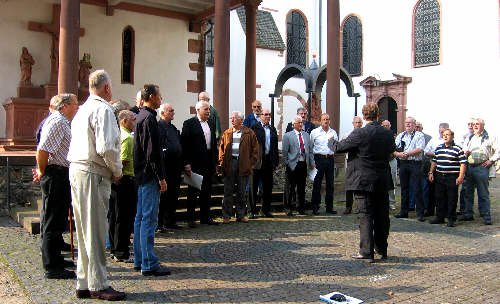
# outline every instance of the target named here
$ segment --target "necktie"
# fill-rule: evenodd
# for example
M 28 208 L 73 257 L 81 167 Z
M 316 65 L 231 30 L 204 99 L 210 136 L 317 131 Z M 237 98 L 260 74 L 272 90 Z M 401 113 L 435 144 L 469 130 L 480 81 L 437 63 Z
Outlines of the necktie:
M 303 140 L 300 132 L 299 134 L 299 138 L 300 146 L 301 154 L 305 154 L 305 150 Z

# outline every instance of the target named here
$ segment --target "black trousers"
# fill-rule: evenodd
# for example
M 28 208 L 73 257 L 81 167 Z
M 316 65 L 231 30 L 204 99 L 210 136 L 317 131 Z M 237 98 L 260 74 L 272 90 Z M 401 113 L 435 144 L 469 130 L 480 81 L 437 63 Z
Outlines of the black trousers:
M 167 168 L 167 176 L 166 180 L 167 184 L 167 188 L 166 192 L 162 193 L 160 197 L 160 202 L 158 220 L 158 227 L 167 226 L 176 224 L 176 209 L 178 205 L 179 190 L 181 181 L 181 171 L 177 169 L 173 169 Z
M 41 248 L 43 268 L 47 271 L 61 270 L 63 267 L 62 263 L 64 259 L 61 254 L 61 246 L 63 243 L 62 235 L 66 228 L 68 220 L 68 212 L 71 205 L 71 188 L 69 180 L 69 168 L 56 165 L 48 165 L 44 175 L 41 179 L 40 183 L 42 194 L 42 200 L 43 204 L 40 215 L 41 225 Z
M 352 208 L 354 199 L 354 192 L 350 190 L 346 190 L 346 209 L 351 208 Z
M 262 198 L 262 212 L 265 213 L 270 212 L 271 201 L 272 197 L 273 181 L 273 173 L 274 175 L 270 154 L 263 156 L 262 161 L 262 165 L 260 169 L 254 170 L 253 175 L 253 195 L 254 201 L 257 197 L 257 192 L 259 183 L 262 183 L 262 189 L 263 193 Z M 250 211 L 255 214 L 257 211 L 254 205 L 251 207 L 255 209 Z
M 299 161 L 293 171 L 287 166 L 286 170 L 286 174 L 288 178 L 290 187 L 289 193 L 296 189 L 298 206 L 297 207 L 297 211 L 304 211 L 305 205 L 305 188 L 307 173 L 307 166 L 305 161 Z M 294 207 L 292 204 L 291 194 L 288 199 L 286 208 L 293 211 Z
M 202 223 L 211 220 L 210 209 L 211 199 L 212 179 L 213 171 L 208 169 L 209 168 L 205 168 L 200 170 L 192 172 L 199 174 L 203 176 L 203 182 L 202 180 L 201 191 L 188 185 L 187 196 L 187 213 L 189 221 L 195 221 L 195 210 L 197 203 L 197 198 L 199 197 L 200 216 L 200 220 Z
M 422 196 L 421 183 L 422 176 L 421 173 L 421 161 L 408 161 L 400 160 L 400 170 L 399 172 L 401 188 L 401 214 L 407 215 L 409 210 L 410 190 L 410 186 L 415 196 L 415 205 L 418 217 L 423 217 L 424 213 L 424 208 Z
M 460 174 L 443 174 L 436 171 L 434 175 L 435 177 L 434 181 L 435 187 L 435 193 L 437 209 L 437 218 L 442 219 L 447 218 L 449 220 L 456 221 L 456 210 L 458 198 L 458 185 L 456 185 L 456 180 Z
M 375 192 L 355 191 L 354 194 L 355 207 L 358 214 L 360 233 L 360 254 L 367 257 L 374 257 L 374 250 L 381 254 L 387 254 L 389 227 L 390 229 L 389 209 L 388 192 Z
M 333 210 L 334 174 L 334 160 L 333 156 L 326 158 L 315 155 L 315 161 L 317 172 L 316 176 L 313 183 L 312 197 L 312 201 L 313 209 L 317 211 L 320 207 L 321 200 L 321 196 L 320 194 L 323 177 L 325 177 L 326 181 L 325 206 L 326 210 Z
M 109 218 L 109 236 L 111 247 L 111 252 L 117 257 L 121 259 L 128 259 L 130 255 L 130 237 L 133 230 L 134 221 L 136 213 L 137 201 L 137 190 L 134 177 L 124 175 L 119 181 L 112 184 L 112 188 L 114 193 L 113 198 L 110 199 Z

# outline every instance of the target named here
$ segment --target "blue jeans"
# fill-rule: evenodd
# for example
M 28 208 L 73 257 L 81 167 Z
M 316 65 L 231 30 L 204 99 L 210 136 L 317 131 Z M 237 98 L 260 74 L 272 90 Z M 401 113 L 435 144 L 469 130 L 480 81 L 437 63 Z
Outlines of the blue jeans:
M 478 200 L 478 208 L 481 216 L 485 219 L 491 219 L 490 210 L 489 185 L 489 169 L 480 166 L 476 166 L 468 165 L 465 180 L 463 185 L 464 189 L 465 199 L 465 215 L 468 217 L 473 217 L 474 213 L 473 211 L 474 197 L 474 189 L 477 188 Z
M 149 182 L 138 186 L 137 209 L 134 225 L 134 238 L 133 242 L 134 254 L 134 266 L 141 267 L 142 271 L 149 271 L 158 269 L 160 266 L 158 259 L 154 252 L 154 236 L 157 226 L 159 205 L 160 199 L 160 194 L 158 181 L 153 180 Z
M 422 177 L 421 184 L 422 198 L 424 206 L 424 209 L 427 210 L 429 206 L 429 187 L 428 183 L 427 176 L 423 175 Z M 409 206 L 410 210 L 415 208 L 415 204 L 416 196 L 412 188 L 410 188 L 410 202 Z

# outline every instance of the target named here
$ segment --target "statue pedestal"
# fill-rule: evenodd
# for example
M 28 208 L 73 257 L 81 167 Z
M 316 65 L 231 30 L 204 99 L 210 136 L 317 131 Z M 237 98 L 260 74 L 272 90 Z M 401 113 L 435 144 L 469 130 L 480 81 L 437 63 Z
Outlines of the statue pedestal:
M 77 98 L 79 102 L 80 106 L 81 105 L 85 102 L 89 95 L 89 89 L 87 88 L 79 88 L 78 90 L 78 94 Z
M 19 87 L 18 90 L 19 95 L 26 95 L 31 92 L 34 97 L 13 97 L 6 100 L 3 105 L 6 112 L 6 138 L 0 138 L 0 151 L 36 150 L 35 137 L 35 132 L 39 124 L 48 114 L 49 100 L 40 96 L 41 92 L 45 94 L 44 88 L 24 87 Z
M 30 98 L 38 98 L 42 99 L 45 98 L 45 89 L 42 87 L 25 86 L 21 86 L 17 88 L 18 97 L 23 98 L 23 97 Z
M 45 99 L 50 100 L 54 96 L 58 94 L 58 85 L 56 84 L 47 84 L 43 86 L 45 92 L 44 95 Z

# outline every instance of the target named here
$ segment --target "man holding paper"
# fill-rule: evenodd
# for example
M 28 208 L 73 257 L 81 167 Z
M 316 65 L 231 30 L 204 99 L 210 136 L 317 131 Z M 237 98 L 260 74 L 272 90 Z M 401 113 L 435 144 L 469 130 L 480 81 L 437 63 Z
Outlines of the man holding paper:
M 195 212 L 196 202 L 199 194 L 200 218 L 201 224 L 216 225 L 217 223 L 212 220 L 210 214 L 211 189 L 212 183 L 212 176 L 215 172 L 215 168 L 217 153 L 215 133 L 213 125 L 208 123 L 208 119 L 210 114 L 210 104 L 206 101 L 198 101 L 195 106 L 197 112 L 196 116 L 184 121 L 181 137 L 181 142 L 184 159 L 184 170 L 186 175 L 191 176 L 192 172 L 199 174 L 203 176 L 201 191 L 188 185 L 187 197 L 188 225 L 191 229 L 196 227 L 195 220 Z

